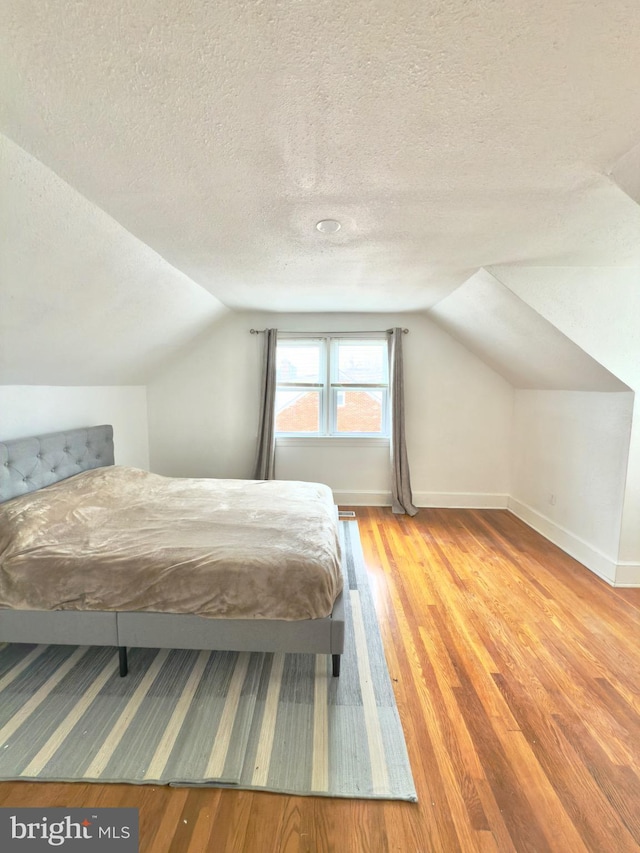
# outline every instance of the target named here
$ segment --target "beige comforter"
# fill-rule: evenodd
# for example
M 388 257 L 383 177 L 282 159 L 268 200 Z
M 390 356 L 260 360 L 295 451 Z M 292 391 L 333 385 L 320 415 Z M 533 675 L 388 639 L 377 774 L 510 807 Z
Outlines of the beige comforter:
M 92 470 L 0 505 L 0 607 L 45 610 L 110 610 L 167 612 L 231 618 L 264 618 L 294 620 L 327 617 L 342 586 L 337 526 L 331 490 L 320 483 L 168 478 L 132 468 L 116 466 Z

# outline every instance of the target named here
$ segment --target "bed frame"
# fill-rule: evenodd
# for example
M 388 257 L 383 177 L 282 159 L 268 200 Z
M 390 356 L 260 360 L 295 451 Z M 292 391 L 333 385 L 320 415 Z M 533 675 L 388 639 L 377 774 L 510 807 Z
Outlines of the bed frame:
M 120 653 L 120 676 L 128 674 L 127 647 L 136 647 L 331 654 L 333 676 L 340 673 L 340 657 L 344 647 L 344 605 L 342 592 L 335 602 L 332 613 L 326 618 L 293 621 L 262 619 L 223 619 L 171 613 L 61 610 L 57 611 L 29 611 L 0 608 L 0 642 L 116 646 Z M 109 424 L 0 442 L 0 503 L 47 486 L 86 470 L 114 464 L 113 429 Z

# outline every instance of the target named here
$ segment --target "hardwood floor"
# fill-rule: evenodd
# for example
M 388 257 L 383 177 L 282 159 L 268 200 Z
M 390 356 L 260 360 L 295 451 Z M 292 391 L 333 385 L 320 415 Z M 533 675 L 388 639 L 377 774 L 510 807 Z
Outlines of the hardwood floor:
M 640 591 L 614 590 L 505 511 L 422 509 L 415 518 L 394 517 L 387 508 L 355 508 L 396 696 L 405 731 L 420 802 L 416 803 L 324 799 L 213 789 L 175 789 L 113 785 L 1 783 L 0 806 L 134 806 L 140 808 L 141 852 L 158 853 L 321 851 L 452 853 L 459 851 L 537 851 L 622 853 L 640 850 Z

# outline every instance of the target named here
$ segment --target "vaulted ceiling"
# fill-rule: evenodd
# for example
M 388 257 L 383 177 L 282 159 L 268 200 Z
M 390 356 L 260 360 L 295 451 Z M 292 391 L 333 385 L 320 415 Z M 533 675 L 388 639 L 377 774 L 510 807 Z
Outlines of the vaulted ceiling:
M 0 10 L 3 159 L 0 382 L 142 382 L 156 364 L 229 310 L 316 311 L 426 311 L 503 372 L 509 368 L 490 347 L 497 321 L 505 337 L 550 334 L 490 273 L 501 265 L 539 267 L 541 280 L 558 268 L 640 267 L 640 100 L 638 96 L 640 8 L 635 0 L 548 0 L 493 3 L 305 0 L 185 0 L 87 3 L 68 0 L 4 0 Z M 609 380 L 575 355 L 571 369 L 606 384 Z M 326 217 L 342 223 L 336 234 L 322 234 L 314 226 Z M 525 361 L 514 381 L 528 387 L 535 378 Z M 474 315 L 484 318 L 471 335 Z

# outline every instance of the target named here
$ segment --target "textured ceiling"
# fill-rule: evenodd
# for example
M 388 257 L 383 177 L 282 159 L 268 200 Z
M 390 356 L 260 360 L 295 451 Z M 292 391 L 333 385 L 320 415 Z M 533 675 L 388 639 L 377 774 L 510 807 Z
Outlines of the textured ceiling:
M 4 181 L 0 241 L 0 384 L 125 384 L 145 382 L 150 371 L 226 311 L 219 301 L 167 262 L 17 146 L 0 135 L 0 159 Z
M 640 8 L 635 0 L 470 3 L 466 0 L 337 3 L 333 0 L 281 2 L 183 0 L 178 2 L 104 0 L 99 5 L 81 0 L 4 0 L 0 14 L 3 34 L 3 132 L 168 261 L 230 307 L 282 310 L 412 310 L 430 307 L 480 267 L 500 263 L 614 265 L 638 261 L 640 212 L 606 177 L 615 162 L 638 143 Z M 343 227 L 335 236 L 321 236 L 313 226 L 323 217 L 339 218 Z
M 611 176 L 617 185 L 621 187 L 636 203 L 640 205 L 640 143 L 623 155 L 614 165 L 611 171 Z
M 509 265 L 491 269 L 494 276 L 513 293 L 565 335 L 636 392 L 640 391 L 640 267 L 629 267 L 602 270 L 592 267 L 569 267 L 553 269 L 553 276 L 544 276 L 545 268 Z
M 510 290 L 488 271 L 481 270 L 429 312 L 431 318 L 517 388 L 528 389 L 598 391 L 628 391 L 628 387 Z

